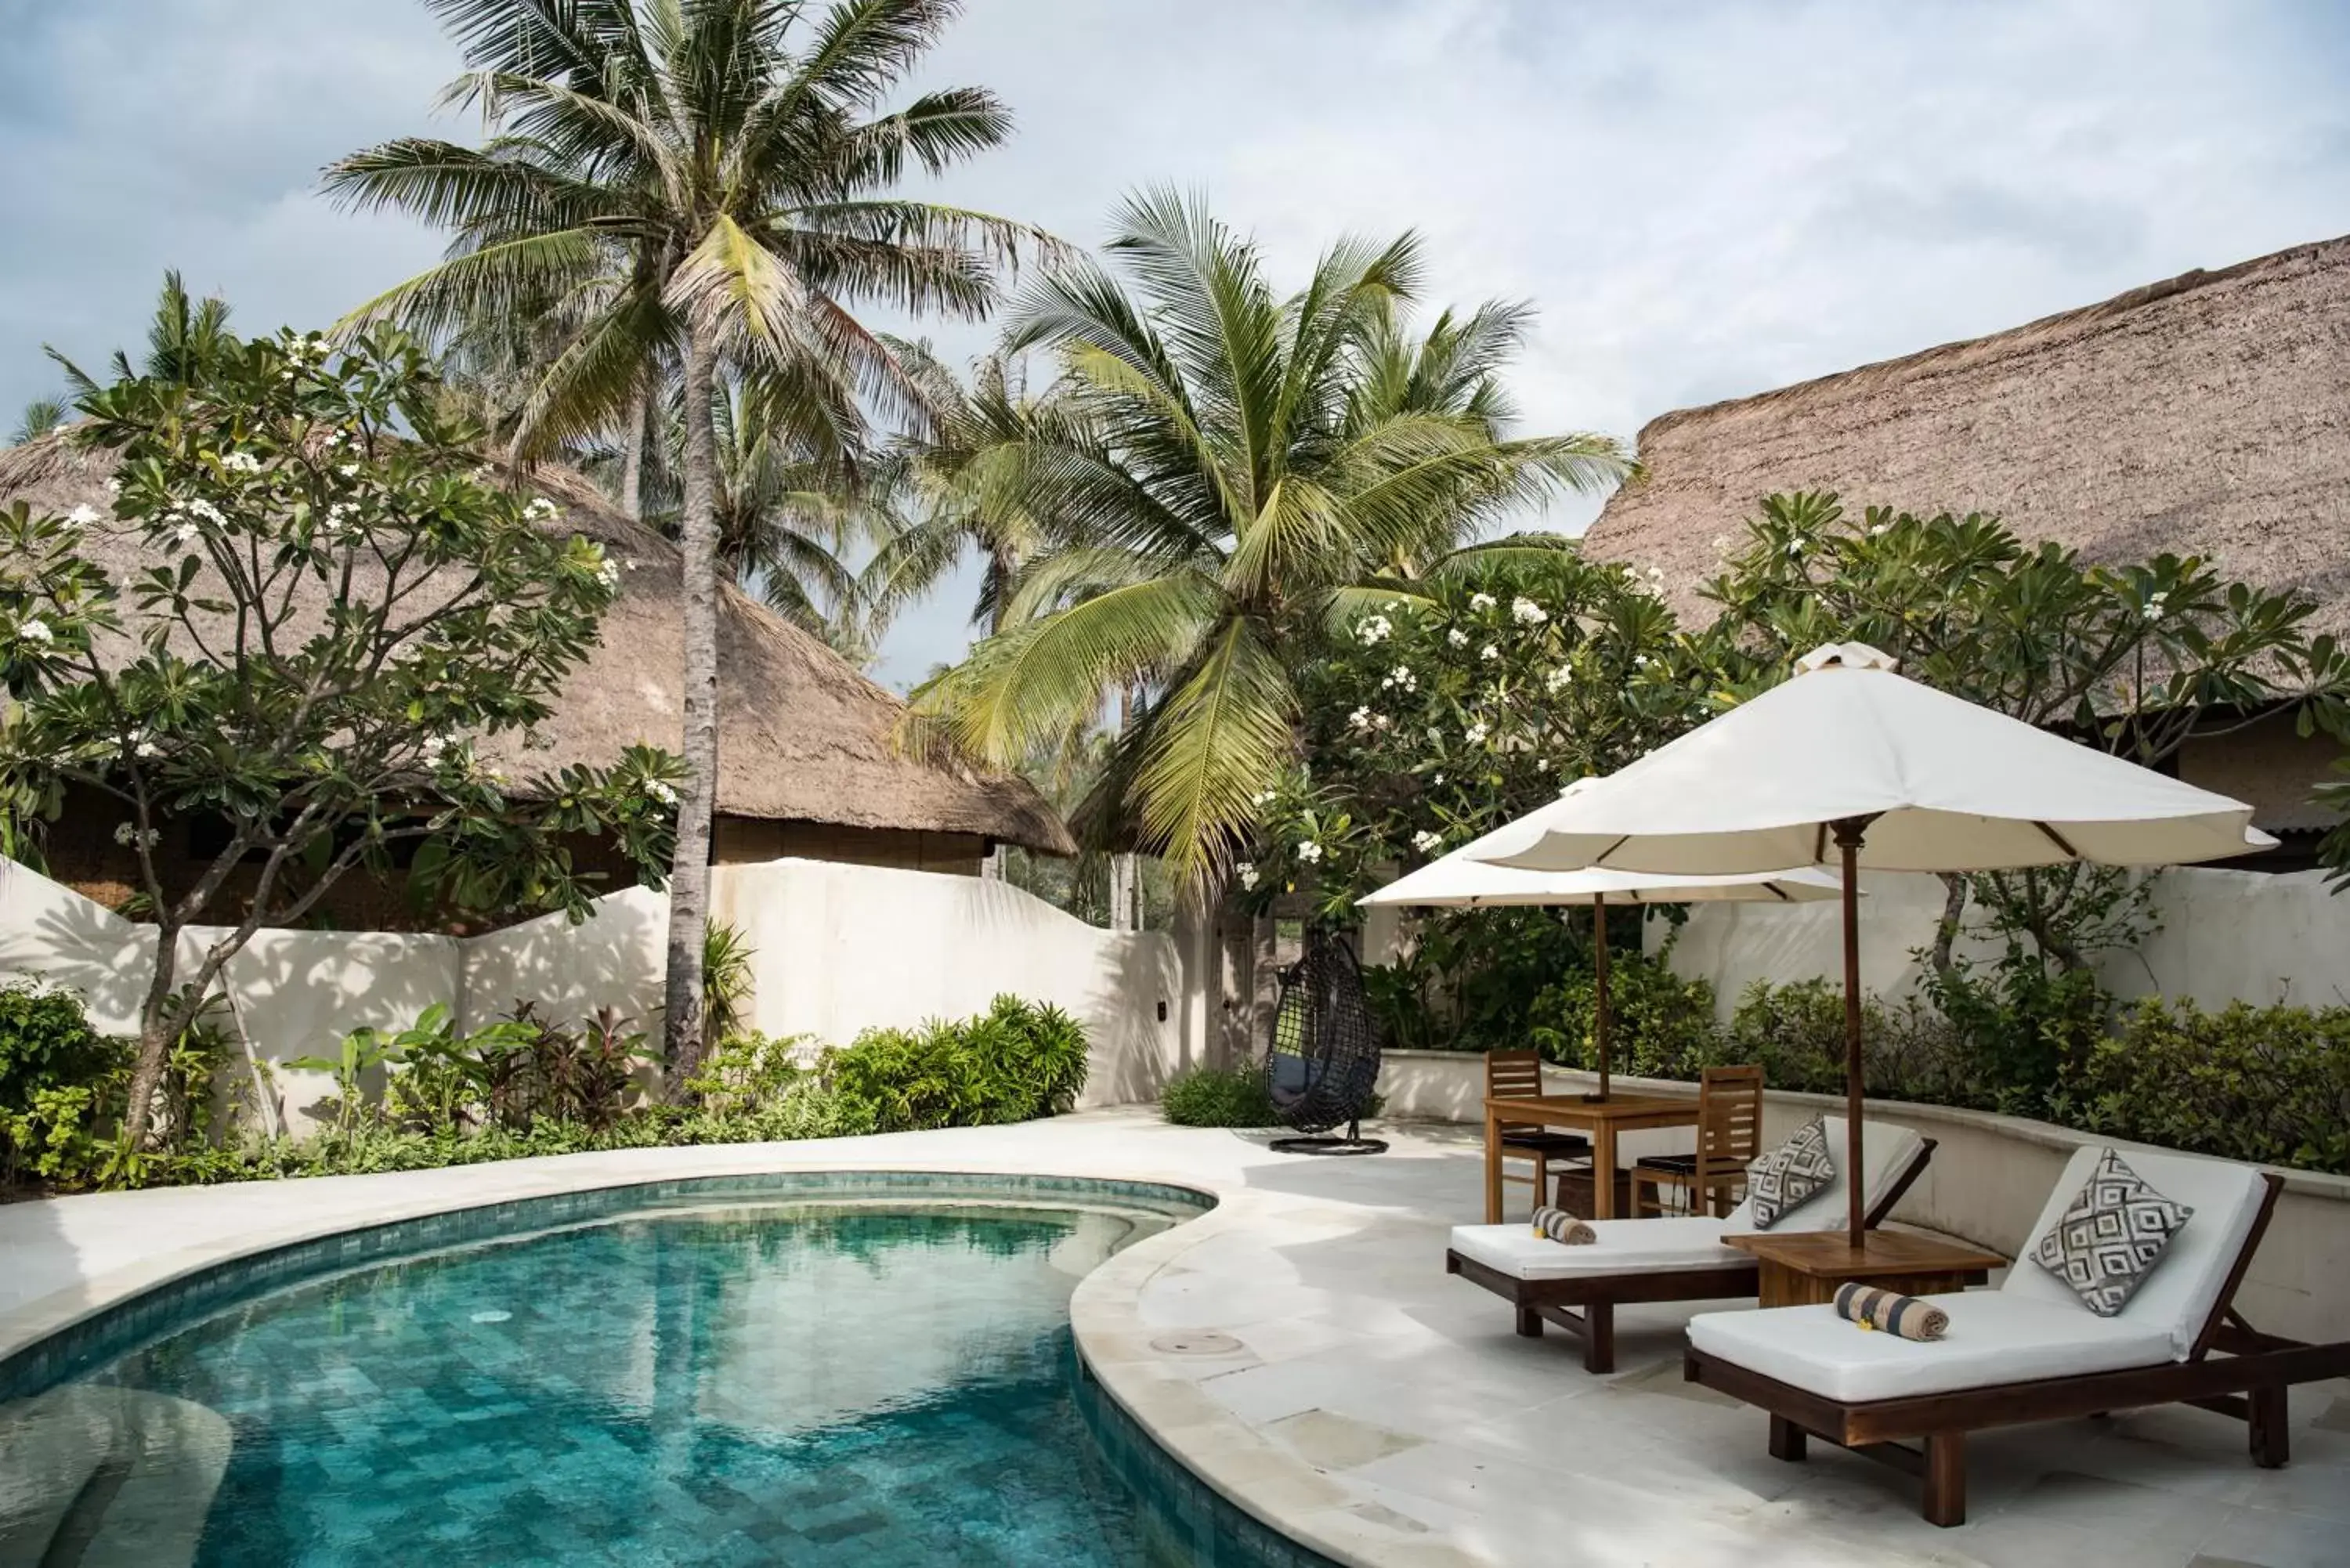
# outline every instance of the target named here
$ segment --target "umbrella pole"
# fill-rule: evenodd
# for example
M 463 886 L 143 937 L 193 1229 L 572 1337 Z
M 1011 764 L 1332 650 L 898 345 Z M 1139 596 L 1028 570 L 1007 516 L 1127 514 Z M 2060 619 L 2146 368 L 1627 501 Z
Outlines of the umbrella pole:
M 1598 1100 L 1607 1101 L 1610 1089 L 1611 1043 L 1608 956 L 1606 926 L 1606 906 L 1604 893 L 1594 896 L 1596 1039 L 1598 1060 Z
M 1848 1204 L 1848 1241 L 1856 1251 L 1865 1247 L 1863 1177 L 1864 1173 L 1862 1014 L 1857 916 L 1856 862 L 1865 826 L 1859 820 L 1848 819 L 1835 823 L 1835 839 L 1841 857 L 1846 1075 L 1847 1145 L 1846 1172 Z

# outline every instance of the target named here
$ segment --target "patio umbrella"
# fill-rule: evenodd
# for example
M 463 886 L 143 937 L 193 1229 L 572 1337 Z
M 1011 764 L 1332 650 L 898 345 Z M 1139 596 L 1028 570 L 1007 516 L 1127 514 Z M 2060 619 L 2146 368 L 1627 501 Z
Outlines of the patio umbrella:
M 1681 874 L 1754 871 L 1832 863 L 1842 868 L 1849 1168 L 1860 1167 L 1862 1081 L 1856 886 L 1858 870 L 1980 871 L 2086 861 L 2116 866 L 2156 866 L 2232 857 L 2275 842 L 2250 827 L 2251 807 L 1898 676 L 1892 657 L 1861 644 L 1828 644 L 1804 656 L 1791 680 L 1654 752 L 1488 836 L 1479 857 L 1503 866 L 1547 871 L 1591 867 Z M 1851 1184 L 1850 1230 L 1856 1246 L 1862 1234 L 1859 1183 Z
M 1687 877 L 1597 869 L 1561 872 L 1534 871 L 1492 864 L 1478 857 L 1499 835 L 1490 834 L 1357 901 L 1364 906 L 1466 908 L 1589 905 L 1594 912 L 1595 1033 L 1600 1083 L 1597 1097 L 1604 1100 L 1609 1092 L 1611 1052 L 1606 913 L 1610 899 L 1619 904 L 1715 901 L 1801 902 L 1835 898 L 1841 887 L 1835 877 L 1814 868 L 1712 877 Z M 1593 782 L 1586 780 L 1567 787 L 1571 795 Z

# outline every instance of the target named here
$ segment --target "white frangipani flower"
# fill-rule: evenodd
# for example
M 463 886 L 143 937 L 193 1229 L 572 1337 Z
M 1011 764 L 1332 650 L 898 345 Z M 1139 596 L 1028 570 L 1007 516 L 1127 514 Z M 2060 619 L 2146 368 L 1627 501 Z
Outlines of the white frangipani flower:
M 1478 745 L 1483 743 L 1490 732 L 1488 726 L 1483 722 L 1474 722 L 1468 725 L 1463 732 L 1464 740 L 1471 745 Z
M 1411 840 L 1412 846 L 1422 855 L 1432 855 L 1441 848 L 1443 841 L 1441 836 L 1430 830 L 1421 830 L 1414 835 Z
M 221 467 L 230 472 L 247 473 L 258 473 L 263 466 L 258 458 L 250 453 L 240 451 L 233 451 L 221 455 Z
M 1353 710 L 1349 717 L 1349 727 L 1357 730 L 1370 730 L 1373 726 L 1373 714 L 1367 705 L 1361 705 Z
M 1572 682 L 1574 676 L 1571 667 L 1563 665 L 1552 669 L 1546 675 L 1544 683 L 1547 691 L 1555 694 Z
M 1513 599 L 1511 609 L 1513 618 L 1521 625 L 1533 626 L 1544 624 L 1549 619 L 1548 613 L 1530 598 L 1522 596 Z
M 1243 890 L 1253 890 L 1258 885 L 1258 870 L 1253 863 L 1241 862 L 1236 864 L 1235 870 Z
M 1392 631 L 1391 622 L 1384 616 L 1372 616 L 1365 619 L 1357 628 L 1357 639 L 1363 646 L 1374 646 L 1387 639 Z
M 17 630 L 18 639 L 23 642 L 46 646 L 53 643 L 55 639 L 53 630 L 45 620 L 37 618 L 30 618 L 20 622 Z
M 1456 648 L 1465 647 L 1470 640 L 1466 632 L 1456 627 L 1448 632 L 1447 640 L 1450 645 Z
M 1323 857 L 1324 852 L 1322 847 L 1318 843 L 1309 840 L 1300 844 L 1295 850 L 1296 858 L 1303 863 L 1309 865 L 1318 863 Z
M 1469 602 L 1471 609 L 1475 611 L 1482 611 L 1492 608 L 1498 602 L 1494 597 L 1487 593 L 1480 592 L 1472 595 Z
M 664 781 L 658 779 L 650 779 L 646 782 L 645 792 L 650 797 L 665 807 L 675 806 L 678 798 L 675 789 Z
M 1480 659 L 1486 660 L 1494 660 L 1499 659 L 1500 653 L 1497 645 L 1488 644 L 1481 650 Z
M 99 522 L 99 514 L 95 508 L 87 504 L 75 505 L 67 515 L 66 521 L 76 526 L 86 527 Z

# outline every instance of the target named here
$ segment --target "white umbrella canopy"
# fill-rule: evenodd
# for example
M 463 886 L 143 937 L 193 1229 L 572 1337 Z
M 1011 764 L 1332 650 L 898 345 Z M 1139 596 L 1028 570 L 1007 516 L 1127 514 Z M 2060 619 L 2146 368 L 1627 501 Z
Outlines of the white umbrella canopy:
M 1842 886 L 1834 876 L 1814 867 L 1712 877 L 1679 876 L 1601 869 L 1559 872 L 1531 871 L 1463 857 L 1465 849 L 1435 861 L 1357 900 L 1360 905 L 1465 908 L 1569 905 L 1591 903 L 1669 903 L 1721 901 L 1797 902 L 1835 899 Z
M 1748 901 L 1791 903 L 1837 898 L 1842 883 L 1814 868 L 1711 877 L 1682 877 L 1597 869 L 1561 872 L 1532 871 L 1494 865 L 1478 857 L 1505 828 L 1474 841 L 1357 900 L 1359 905 L 1471 908 L 1588 905 L 1594 911 L 1595 1045 L 1599 1065 L 1599 1100 L 1607 1097 L 1612 1066 L 1606 916 L 1607 903 Z M 1565 794 L 1574 795 L 1595 781 L 1584 780 L 1569 785 Z
M 1835 863 L 1843 870 L 1849 1169 L 1860 1168 L 1862 1114 L 1861 1015 L 1856 880 L 1859 868 L 1931 872 L 1982 871 L 2088 861 L 2118 866 L 2158 866 L 2232 857 L 2276 842 L 2251 827 L 2250 807 L 1898 676 L 1892 657 L 1860 643 L 1825 645 L 1803 657 L 1790 680 L 1603 779 L 1592 781 L 1481 841 L 1479 857 L 1509 868 L 1561 871 L 1596 867 L 1655 873 L 1724 873 Z M 1848 1231 L 1856 1249 L 1865 1241 L 1858 1183 L 1852 1183 Z
M 1892 658 L 1859 643 L 1820 647 L 1799 661 L 1797 676 L 1656 751 L 1488 836 L 1480 857 L 1505 867 L 1552 871 L 1595 867 L 1684 874 L 1749 872 L 1837 862 L 1835 823 L 1865 823 L 1857 865 L 1866 869 L 1946 872 L 2014 868 L 2083 860 L 2119 866 L 2155 866 L 2231 857 L 2273 843 L 2250 827 L 2251 807 L 1898 676 Z

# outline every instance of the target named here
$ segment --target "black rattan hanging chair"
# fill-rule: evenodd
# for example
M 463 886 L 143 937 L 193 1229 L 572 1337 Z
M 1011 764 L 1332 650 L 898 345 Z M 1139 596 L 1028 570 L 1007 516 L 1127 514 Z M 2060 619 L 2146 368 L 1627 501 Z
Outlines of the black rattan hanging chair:
M 1385 1142 L 1359 1137 L 1359 1118 L 1372 1105 L 1380 1064 L 1378 1042 L 1356 957 L 1342 940 L 1318 933 L 1310 937 L 1303 957 L 1283 972 L 1264 1071 L 1267 1092 L 1278 1116 L 1301 1136 L 1277 1139 L 1270 1147 L 1278 1151 L 1314 1154 L 1367 1154 L 1385 1151 Z M 1342 1125 L 1347 1129 L 1344 1137 L 1325 1136 Z

